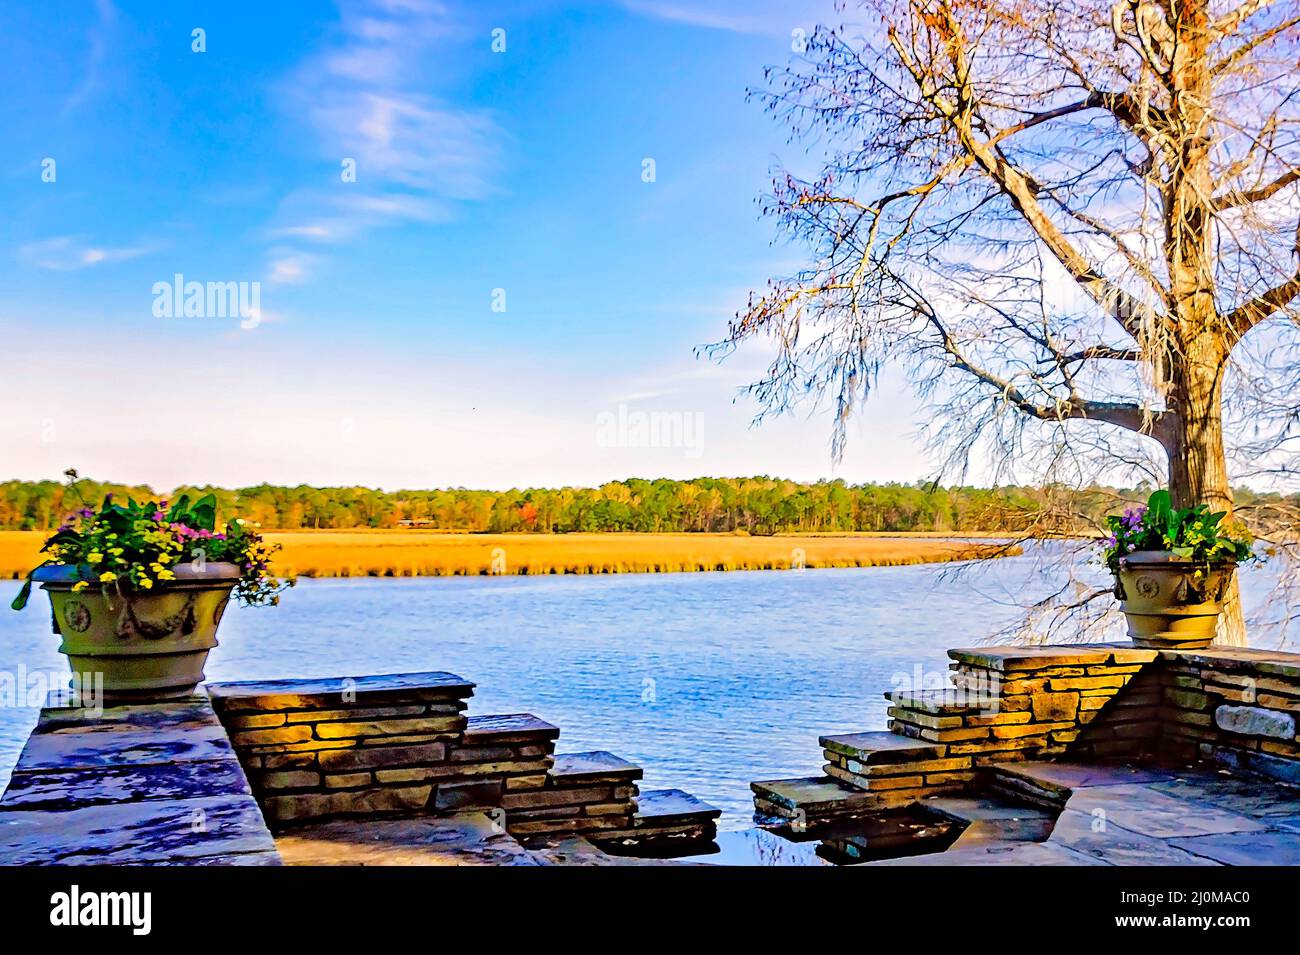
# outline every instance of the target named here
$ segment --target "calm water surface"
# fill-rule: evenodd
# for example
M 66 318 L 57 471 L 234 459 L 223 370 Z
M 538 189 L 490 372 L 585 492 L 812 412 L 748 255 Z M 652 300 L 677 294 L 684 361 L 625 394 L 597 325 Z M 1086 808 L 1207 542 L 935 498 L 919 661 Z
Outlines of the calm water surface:
M 723 809 L 722 829 L 744 829 L 752 812 L 748 782 L 756 779 L 821 773 L 819 734 L 884 729 L 887 705 L 881 694 L 903 674 L 946 671 L 948 647 L 977 644 L 1016 615 L 1005 600 L 1044 590 L 1047 582 L 1028 557 L 1004 559 L 973 575 L 951 578 L 951 565 L 763 572 L 546 577 L 303 580 L 275 609 L 230 609 L 207 671 L 211 680 L 357 675 L 416 670 L 450 670 L 478 683 L 470 714 L 530 712 L 561 727 L 560 751 L 608 749 L 645 767 L 644 788 L 682 787 Z M 27 611 L 0 615 L 0 674 L 49 669 L 65 680 L 66 666 L 50 628 L 47 599 L 37 593 Z M 0 787 L 4 782 L 38 714 L 35 707 L 0 707 Z

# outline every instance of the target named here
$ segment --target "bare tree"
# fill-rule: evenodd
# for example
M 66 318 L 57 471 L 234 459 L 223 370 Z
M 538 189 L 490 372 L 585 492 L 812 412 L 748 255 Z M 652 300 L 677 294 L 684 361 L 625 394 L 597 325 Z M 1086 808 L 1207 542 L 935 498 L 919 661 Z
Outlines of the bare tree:
M 713 352 L 723 354 L 752 338 L 770 338 L 777 352 L 764 377 L 747 388 L 765 414 L 784 411 L 805 398 L 832 400 L 836 414 L 835 454 L 842 452 L 846 420 L 872 390 L 881 367 L 900 362 L 934 412 L 928 434 L 960 470 L 976 455 L 999 474 L 1076 484 L 1099 479 L 1167 482 L 1178 505 L 1200 502 L 1232 512 L 1232 475 L 1294 476 L 1300 411 L 1300 87 L 1300 11 L 1293 0 L 1121 0 L 1110 7 L 1088 0 L 866 0 L 855 7 L 863 26 L 819 27 L 806 54 L 756 94 L 795 134 L 825 151 L 824 168 L 813 180 L 781 172 L 763 206 L 787 234 L 811 247 L 811 265 L 751 296 Z M 1220 640 L 1245 641 L 1239 601 L 1234 601 Z M 1229 425 L 1246 423 L 1248 432 L 1225 437 L 1225 407 Z

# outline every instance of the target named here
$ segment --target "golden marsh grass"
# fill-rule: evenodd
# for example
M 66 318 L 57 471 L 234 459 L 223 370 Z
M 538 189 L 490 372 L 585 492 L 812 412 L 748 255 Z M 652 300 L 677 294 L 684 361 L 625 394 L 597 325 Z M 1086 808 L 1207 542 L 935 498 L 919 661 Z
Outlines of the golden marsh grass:
M 801 561 L 808 568 L 890 566 L 969 559 L 997 552 L 997 546 L 936 538 L 869 535 L 783 535 L 763 537 L 723 534 L 463 534 L 394 529 L 267 532 L 267 539 L 283 546 L 275 565 L 277 573 L 288 577 L 441 576 L 503 574 L 584 574 L 788 569 Z M 38 561 L 42 532 L 0 532 L 0 577 L 23 577 Z

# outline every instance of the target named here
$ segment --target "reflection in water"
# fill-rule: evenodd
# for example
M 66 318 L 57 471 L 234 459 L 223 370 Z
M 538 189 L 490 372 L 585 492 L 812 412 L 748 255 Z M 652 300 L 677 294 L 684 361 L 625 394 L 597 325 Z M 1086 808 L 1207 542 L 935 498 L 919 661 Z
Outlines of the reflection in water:
M 716 848 L 711 846 L 695 855 L 677 855 L 678 860 L 736 866 L 803 866 L 852 865 L 868 861 L 943 851 L 956 839 L 963 827 L 948 820 L 934 817 L 920 808 L 890 810 L 868 818 L 798 832 L 787 826 L 763 827 L 719 833 Z

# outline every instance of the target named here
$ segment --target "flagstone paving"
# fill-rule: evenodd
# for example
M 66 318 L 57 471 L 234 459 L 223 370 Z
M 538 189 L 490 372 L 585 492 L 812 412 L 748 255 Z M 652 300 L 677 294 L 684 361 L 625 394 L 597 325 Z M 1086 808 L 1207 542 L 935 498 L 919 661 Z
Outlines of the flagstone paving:
M 1300 865 L 1300 791 L 1272 780 L 1198 767 L 1161 768 L 1103 764 L 1022 762 L 997 768 L 1034 782 L 1045 790 L 1060 789 L 1065 804 L 1045 842 L 995 841 L 964 847 L 960 839 L 948 851 L 872 864 L 933 865 L 1145 865 L 1205 866 L 1224 865 Z
M 272 837 L 227 735 L 205 696 L 154 704 L 82 709 L 56 697 L 43 710 L 0 802 L 0 860 L 7 864 L 90 864 L 279 865 Z

